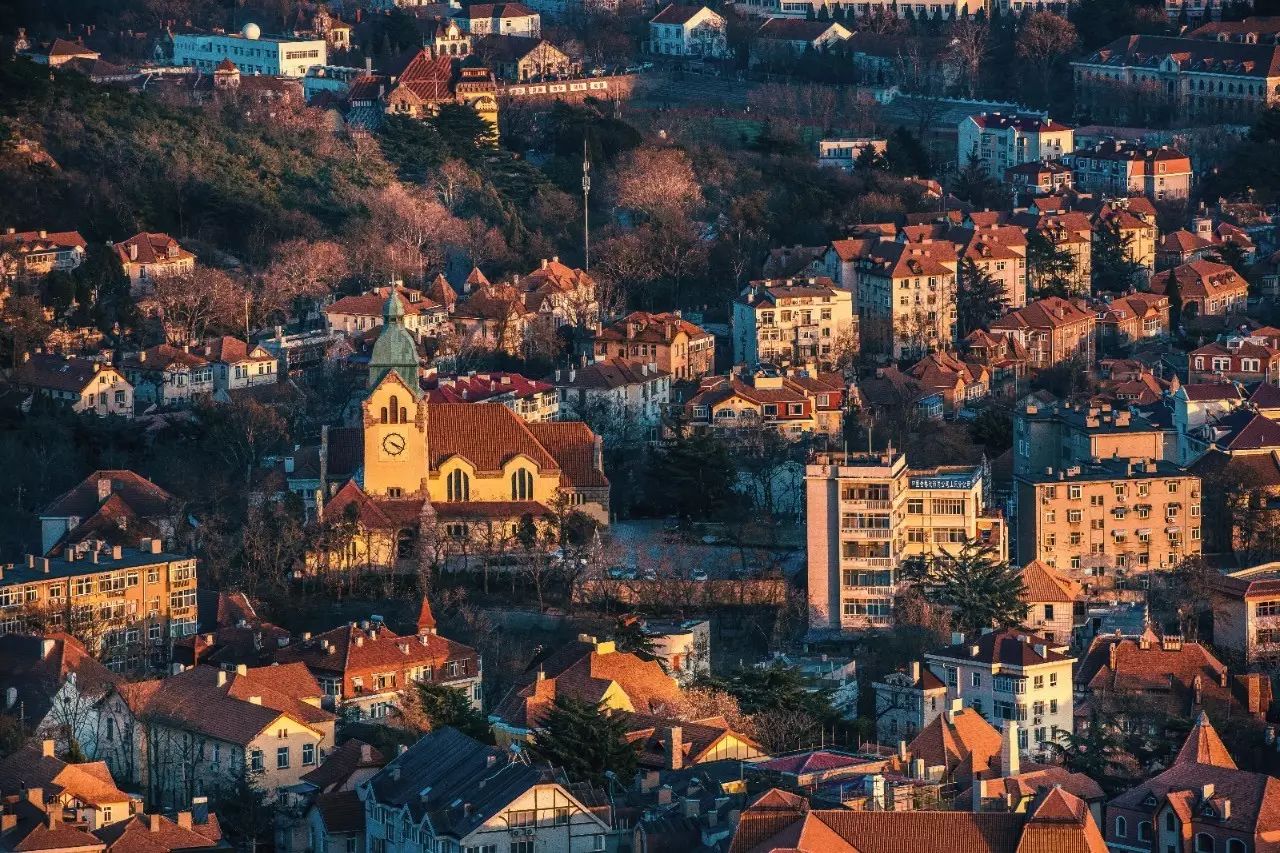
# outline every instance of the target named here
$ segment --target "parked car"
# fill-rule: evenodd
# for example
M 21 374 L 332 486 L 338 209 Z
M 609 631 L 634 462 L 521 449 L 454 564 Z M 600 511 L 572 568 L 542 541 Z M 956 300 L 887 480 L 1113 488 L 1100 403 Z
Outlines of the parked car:
M 709 576 L 706 570 L 699 568 L 692 571 L 690 576 L 693 581 L 700 582 L 705 582 L 709 580 Z

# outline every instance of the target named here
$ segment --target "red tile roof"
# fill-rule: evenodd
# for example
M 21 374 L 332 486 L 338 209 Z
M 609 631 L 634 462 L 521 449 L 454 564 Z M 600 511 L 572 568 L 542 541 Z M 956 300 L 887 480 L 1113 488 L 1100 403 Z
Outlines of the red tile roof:
M 135 235 L 114 245 L 115 252 L 123 264 L 141 264 L 148 265 L 173 263 L 195 258 L 192 253 L 184 249 L 169 234 L 140 232 Z M 136 258 L 130 256 L 130 248 L 136 246 L 137 250 Z
M 1083 598 L 1083 588 L 1079 583 L 1058 573 L 1039 560 L 1034 560 L 1025 566 L 1020 574 L 1024 589 L 1022 596 L 1023 600 L 1029 602 L 1072 603 Z
M 100 493 L 105 490 L 111 495 L 119 495 L 135 513 L 143 517 L 153 517 L 171 514 L 177 511 L 178 502 L 169 492 L 130 470 L 107 469 L 95 471 L 74 487 L 56 498 L 40 512 L 42 516 L 51 517 L 79 516 L 83 518 L 92 515 L 102 503 Z M 99 484 L 104 481 L 109 482 L 109 487 Z
M 651 23 L 661 24 L 684 25 L 706 7 L 697 6 L 669 4 L 652 19 Z

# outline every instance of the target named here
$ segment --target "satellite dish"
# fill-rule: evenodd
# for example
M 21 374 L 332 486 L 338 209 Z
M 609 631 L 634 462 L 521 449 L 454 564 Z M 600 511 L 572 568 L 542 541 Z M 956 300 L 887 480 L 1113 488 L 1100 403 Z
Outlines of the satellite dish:
M 261 28 L 256 24 L 251 22 L 246 24 L 242 29 L 241 33 L 244 38 L 250 40 L 256 40 L 260 38 L 261 34 Z

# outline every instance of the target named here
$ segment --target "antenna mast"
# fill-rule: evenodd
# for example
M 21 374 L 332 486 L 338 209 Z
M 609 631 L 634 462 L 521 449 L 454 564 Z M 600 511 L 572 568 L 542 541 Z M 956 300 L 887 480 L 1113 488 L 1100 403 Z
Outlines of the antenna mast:
M 588 144 L 586 135 L 584 134 L 583 144 L 582 179 L 583 202 L 584 238 L 584 271 L 589 271 L 589 211 L 590 169 L 590 163 L 588 153 Z

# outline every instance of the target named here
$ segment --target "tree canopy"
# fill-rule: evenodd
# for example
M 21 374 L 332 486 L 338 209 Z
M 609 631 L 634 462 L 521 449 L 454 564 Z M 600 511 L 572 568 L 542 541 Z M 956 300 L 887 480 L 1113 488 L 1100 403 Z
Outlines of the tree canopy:
M 919 591 L 926 601 L 950 609 L 952 621 L 956 628 L 968 635 L 974 635 L 989 627 L 1004 628 L 1019 625 L 1027 617 L 1028 605 L 1022 598 L 1023 586 L 1019 572 L 1008 563 L 999 558 L 997 550 L 990 545 L 970 540 L 954 552 L 942 552 L 933 556 L 906 560 L 902 566 L 902 578 Z
M 625 740 L 626 726 L 623 716 L 607 713 L 601 706 L 591 705 L 561 694 L 556 699 L 535 735 L 532 748 L 542 758 L 565 771 L 569 778 L 576 781 L 587 781 L 597 785 L 606 785 L 608 771 L 625 784 L 633 777 L 638 759 L 636 748 Z

